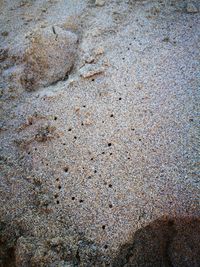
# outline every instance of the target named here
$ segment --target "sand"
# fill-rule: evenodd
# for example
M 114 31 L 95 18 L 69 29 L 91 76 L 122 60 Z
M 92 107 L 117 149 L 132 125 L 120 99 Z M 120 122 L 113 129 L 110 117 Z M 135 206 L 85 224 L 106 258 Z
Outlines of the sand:
M 196 244 L 200 241 L 199 227 L 200 223 L 199 182 L 199 146 L 198 126 L 200 71 L 199 57 L 200 19 L 198 1 L 130 1 L 86 1 L 80 0 L 42 1 L 10 1 L 0 1 L 1 16 L 0 55 L 1 124 L 0 133 L 1 152 L 0 209 L 0 266 L 170 266 L 199 266 L 199 251 Z M 27 45 L 27 36 L 47 27 L 59 27 L 77 36 L 78 42 L 73 68 L 67 69 L 65 76 L 49 84 L 49 80 L 42 86 L 36 86 L 33 91 L 22 84 L 24 58 L 23 54 Z M 148 261 L 149 251 L 157 249 L 154 242 L 143 241 L 151 248 L 147 251 L 133 244 L 138 232 L 149 228 L 150 235 L 155 232 L 151 228 L 153 224 L 162 242 L 172 244 L 170 249 L 165 246 L 159 257 Z M 45 76 L 41 79 L 49 79 L 48 66 L 50 74 L 54 65 L 58 74 L 62 64 L 45 64 Z M 192 253 L 187 245 L 178 249 L 177 242 L 185 243 L 178 236 L 185 236 L 189 244 L 193 244 Z M 174 228 L 166 228 L 167 238 L 160 229 L 167 224 Z M 40 58 L 40 48 L 36 46 L 35 59 Z M 190 234 L 192 228 L 197 235 Z M 189 223 L 190 227 L 183 227 Z

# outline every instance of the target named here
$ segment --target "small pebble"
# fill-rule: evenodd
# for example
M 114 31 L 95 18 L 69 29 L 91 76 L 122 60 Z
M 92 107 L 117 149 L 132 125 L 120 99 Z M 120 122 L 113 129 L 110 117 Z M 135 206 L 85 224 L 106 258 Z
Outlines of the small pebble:
M 186 9 L 188 13 L 198 13 L 198 9 L 193 2 L 189 2 L 187 5 Z
M 96 6 L 104 6 L 105 2 L 105 0 L 96 0 L 95 3 Z
M 89 65 L 87 65 L 85 66 L 80 69 L 80 73 L 81 77 L 85 78 L 89 78 L 95 75 L 100 74 L 104 72 L 104 68 L 102 67 L 97 67 Z

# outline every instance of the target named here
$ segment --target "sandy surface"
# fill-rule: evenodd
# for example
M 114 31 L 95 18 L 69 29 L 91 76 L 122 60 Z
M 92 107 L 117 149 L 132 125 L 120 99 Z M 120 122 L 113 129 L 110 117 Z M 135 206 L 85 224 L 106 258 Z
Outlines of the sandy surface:
M 2 236 L 6 236 L 5 240 L 11 240 L 9 246 L 16 249 L 17 266 L 115 266 L 113 261 L 119 253 L 120 248 L 130 240 L 136 231 L 163 216 L 174 217 L 199 217 L 199 158 L 198 115 L 200 75 L 199 56 L 200 27 L 199 12 L 187 9 L 188 1 L 121 1 L 113 0 L 99 6 L 92 1 L 0 1 L 1 49 L 15 50 L 16 45 L 25 42 L 27 33 L 45 26 L 57 26 L 74 32 L 79 39 L 75 65 L 64 81 L 59 81 L 50 86 L 27 92 L 17 81 L 1 79 L 1 167 L 2 175 L 0 186 Z M 49 254 L 48 259 L 31 247 L 27 261 L 25 251 L 21 252 L 23 245 L 22 237 L 29 243 L 38 245 L 48 239 L 64 238 L 63 244 L 68 244 L 71 257 L 62 256 L 58 253 Z M 14 66 L 8 67 L 1 59 L 1 70 L 2 76 Z M 198 11 L 198 1 L 193 1 Z M 140 266 L 157 266 L 155 265 L 136 265 Z

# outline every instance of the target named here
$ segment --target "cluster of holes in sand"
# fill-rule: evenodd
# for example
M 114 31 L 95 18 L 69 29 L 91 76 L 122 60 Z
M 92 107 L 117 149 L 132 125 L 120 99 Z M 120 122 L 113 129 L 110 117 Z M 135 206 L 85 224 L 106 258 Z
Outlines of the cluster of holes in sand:
M 56 204 L 60 204 L 59 195 L 57 192 L 54 196 L 56 200 Z M 57 186 L 57 187 L 59 191 L 63 188 L 62 187 L 60 184 L 59 178 L 56 178 L 56 181 L 58 185 Z M 68 173 L 69 169 L 68 167 L 64 167 L 63 171 L 66 173 Z M 112 143 L 110 142 L 106 144 L 108 145 L 106 146 L 111 147 L 112 145 Z M 56 121 L 59 118 L 56 116 L 55 115 L 53 119 Z M 80 198 L 79 203 L 83 203 L 84 201 L 85 200 L 81 199 Z M 68 132 L 71 132 L 72 130 L 72 128 L 68 128 Z M 71 199 L 72 199 L 73 201 L 77 199 L 73 196 Z M 111 208 L 114 206 L 111 204 L 109 204 L 109 208 Z M 109 155 L 111 156 L 114 154 L 111 152 L 109 152 Z M 112 188 L 112 184 L 109 184 L 108 187 L 111 188 Z M 113 118 L 114 116 L 114 114 L 111 114 L 110 117 Z M 88 179 L 91 179 L 92 177 L 93 176 L 88 176 Z M 89 160 L 94 161 L 94 159 L 93 157 Z M 100 154 L 104 155 L 105 153 L 104 151 Z M 77 136 L 74 136 L 75 141 L 77 138 Z M 95 175 L 97 172 L 97 170 L 94 170 Z M 130 130 L 135 131 L 135 129 L 133 128 Z M 122 100 L 121 96 L 120 98 L 119 96 L 119 100 Z M 130 157 L 126 158 L 129 160 L 130 160 Z M 63 145 L 66 145 L 66 143 L 63 143 Z M 105 227 L 102 227 L 102 229 L 105 229 Z M 87 106 L 83 105 L 84 108 Z M 48 162 L 46 165 L 48 166 Z M 141 141 L 141 139 L 138 140 Z M 37 148 L 34 149 L 37 150 Z M 107 185 L 107 183 L 104 184 Z M 82 124 L 83 126 L 83 123 Z M 30 152 L 29 153 L 30 155 Z
M 62 189 L 59 178 L 56 178 L 56 180 L 58 192 Z M 54 195 L 56 202 L 56 204 L 60 204 L 59 195 L 59 193 L 57 193 Z M 66 167 L 62 170 L 66 173 L 68 173 L 70 168 Z M 55 116 L 53 118 L 54 121 L 57 121 L 59 117 Z M 110 142 L 106 144 L 108 145 L 106 146 L 111 147 L 112 145 L 112 143 Z M 68 127 L 68 132 L 72 132 L 73 129 L 70 127 L 69 129 Z M 83 203 L 84 201 L 85 200 L 81 199 L 80 198 L 79 203 Z M 114 118 L 114 114 L 111 113 L 110 116 L 110 118 Z M 71 199 L 74 201 L 77 199 L 73 196 Z M 114 206 L 111 204 L 109 204 L 109 208 L 111 208 Z M 77 138 L 77 136 L 73 136 L 74 140 L 78 139 Z M 109 155 L 111 156 L 114 154 L 111 152 L 109 152 Z M 112 184 L 109 184 L 108 187 L 111 188 L 112 188 Z M 121 101 L 122 99 L 122 97 L 119 97 L 118 100 Z M 92 177 L 93 176 L 88 176 L 88 179 L 91 179 Z M 93 157 L 89 160 L 94 161 L 94 159 Z M 104 155 L 105 153 L 104 151 L 100 154 Z M 94 170 L 95 175 L 97 172 L 97 170 Z M 86 108 L 86 105 L 83 105 L 83 108 Z M 105 230 L 105 226 L 103 226 L 102 229 Z M 130 130 L 135 131 L 135 129 L 133 128 Z M 129 157 L 126 159 L 130 160 L 131 158 Z M 141 138 L 137 139 L 140 141 L 141 141 Z M 63 143 L 63 145 L 66 145 L 66 143 Z M 81 123 L 82 126 L 85 124 Z M 48 166 L 48 162 L 46 165 Z M 102 121 L 103 123 L 105 122 L 103 121 Z M 34 149 L 37 150 L 37 148 Z M 29 154 L 31 153 L 29 152 L 28 152 Z M 104 184 L 107 185 L 107 183 Z
M 61 204 L 60 203 L 59 196 L 59 192 L 60 192 L 62 188 L 59 178 L 56 178 L 56 182 L 58 191 L 54 196 L 57 205 Z M 68 173 L 69 172 L 69 168 L 68 167 L 64 167 L 63 169 L 64 173 Z M 113 184 L 108 184 L 108 186 L 106 182 L 104 184 L 110 188 L 114 187 L 111 185 Z M 113 143 L 109 142 L 108 141 L 107 145 L 109 148 L 113 145 L 111 144 Z M 83 203 L 85 201 L 82 199 L 78 199 L 79 203 Z M 113 205 L 111 203 L 107 206 L 111 209 L 113 208 Z M 55 116 L 53 118 L 54 121 L 57 121 L 59 117 Z M 72 132 L 74 130 L 71 128 L 72 127 L 68 128 L 68 132 Z M 75 201 L 77 197 L 73 196 L 71 198 L 72 201 Z M 110 118 L 114 118 L 114 114 L 110 114 Z M 104 226 L 103 224 L 102 229 L 105 230 L 106 228 L 105 224 Z M 107 154 L 104 151 L 101 153 L 102 155 Z M 111 152 L 109 152 L 109 155 L 111 156 L 114 154 Z M 120 97 L 117 99 L 120 101 L 123 99 Z M 92 179 L 92 176 L 88 176 L 88 179 Z M 94 157 L 93 157 L 89 160 L 94 161 Z M 97 172 L 97 170 L 94 170 L 94 174 L 98 173 Z M 77 136 L 72 137 L 76 140 L 77 138 Z M 130 129 L 133 131 L 135 131 L 135 129 L 133 128 Z M 107 249 L 107 245 L 106 244 L 104 248 Z M 86 108 L 86 105 L 83 105 L 84 108 Z M 129 160 L 130 160 L 130 157 L 126 158 Z M 139 141 L 141 141 L 141 138 L 139 138 Z M 63 143 L 63 145 L 66 145 L 66 143 Z M 48 162 L 46 165 L 48 166 Z M 37 148 L 34 149 L 37 150 Z M 83 123 L 82 124 L 83 126 Z M 29 153 L 30 155 L 30 152 Z
M 56 178 L 56 183 L 57 181 L 58 185 L 57 187 L 59 191 L 62 189 L 62 185 L 61 187 L 59 178 Z M 59 198 L 59 194 L 57 192 L 54 196 L 56 200 L 56 204 L 60 204 L 60 202 L 58 198 Z M 68 173 L 69 171 L 69 167 L 64 167 L 63 169 L 64 173 Z M 112 188 L 114 186 L 110 183 L 107 185 L 107 184 L 105 181 L 105 185 L 108 186 L 108 188 Z M 73 196 L 71 198 L 72 201 L 75 201 L 77 197 Z M 107 206 L 111 209 L 113 208 L 113 206 L 111 203 Z M 102 230 L 106 230 L 106 225 L 102 225 Z M 103 249 L 104 248 L 106 250 L 108 249 L 108 245 L 104 245 Z M 79 203 L 83 203 L 84 201 L 83 199 L 79 199 Z M 109 147 L 113 146 L 111 145 L 113 144 L 109 142 L 107 145 Z M 92 177 L 93 176 L 88 176 L 88 179 L 91 179 Z M 105 153 L 104 151 L 100 154 L 104 155 Z M 97 172 L 97 170 L 94 170 L 95 175 Z M 93 158 L 89 159 L 92 161 L 95 159 Z M 70 127 L 68 131 L 71 131 L 72 130 Z M 111 151 L 110 154 L 111 155 L 112 155 Z
M 56 182 L 58 191 L 59 192 L 55 194 L 54 197 L 56 201 L 56 204 L 60 205 L 59 194 L 60 190 L 61 192 L 62 187 L 59 178 L 56 178 Z M 64 167 L 63 169 L 64 173 L 68 173 L 69 171 L 69 167 Z M 114 186 L 110 183 L 111 184 L 107 184 L 105 181 L 105 185 L 109 187 L 107 188 L 111 188 Z M 71 199 L 72 201 L 76 201 L 77 198 L 74 196 L 72 196 Z M 109 148 L 113 145 L 111 144 L 113 143 L 109 142 L 108 141 L 107 145 Z M 113 113 L 109 114 L 110 118 L 114 118 L 115 117 Z M 111 203 L 107 206 L 111 209 L 113 208 L 113 205 Z M 54 121 L 57 121 L 59 117 L 55 116 L 53 118 Z M 73 132 L 73 130 L 70 126 L 70 128 L 68 128 L 68 132 Z M 79 203 L 83 203 L 84 201 L 83 199 L 79 199 L 78 201 Z M 106 225 L 102 225 L 102 230 L 106 230 Z M 104 245 L 104 249 L 106 249 L 109 247 L 106 245 Z M 109 155 L 111 156 L 114 154 L 111 152 L 109 152 Z M 91 157 L 90 160 L 93 161 L 94 161 L 94 157 Z M 106 154 L 104 150 L 101 154 L 103 155 Z M 122 99 L 122 97 L 119 97 L 118 100 L 121 101 Z M 74 136 L 73 139 L 76 140 L 77 138 L 77 136 Z M 88 179 L 92 179 L 92 176 L 88 176 Z M 98 173 L 97 172 L 97 170 L 94 170 L 94 174 Z M 133 131 L 135 131 L 135 129 L 133 128 L 130 129 Z M 86 105 L 83 105 L 83 108 L 86 108 Z M 81 125 L 83 126 L 84 124 L 82 121 Z M 140 141 L 141 141 L 141 138 L 137 139 Z M 130 157 L 126 158 L 129 160 L 130 160 Z M 63 145 L 66 145 L 66 143 L 63 143 Z M 91 80 L 94 81 L 94 79 Z M 102 121 L 103 123 L 105 122 L 103 121 Z M 34 149 L 37 150 L 37 148 Z
M 63 188 L 62 187 L 60 183 L 60 179 L 58 178 L 56 178 L 56 181 L 58 185 L 57 186 L 57 187 L 59 191 Z M 56 204 L 60 204 L 60 203 L 59 199 L 58 201 L 59 195 L 57 192 L 54 196 L 54 197 L 56 200 Z M 63 171 L 66 173 L 70 172 L 69 171 L 69 168 L 68 167 L 64 167 Z M 85 200 L 81 199 L 80 198 L 79 203 L 83 203 L 84 201 Z M 74 201 L 76 198 L 73 196 L 71 199 Z
M 68 167 L 64 167 L 63 170 L 66 174 L 67 173 L 69 172 L 69 168 Z M 105 185 L 109 187 L 107 188 L 112 188 L 113 186 L 110 182 L 108 185 L 105 181 Z M 72 201 L 76 201 L 76 197 L 74 196 L 72 196 L 71 199 Z M 103 247 L 106 251 L 108 249 L 108 245 L 104 245 Z M 107 206 L 111 209 L 113 208 L 113 206 L 111 203 Z M 106 230 L 106 225 L 102 225 L 102 230 Z M 112 143 L 110 142 L 106 145 L 109 147 L 113 146 L 112 145 Z M 84 201 L 83 199 L 79 199 L 79 203 L 83 203 Z M 61 190 L 61 186 L 59 183 L 58 188 L 60 190 Z M 55 198 L 57 199 L 58 198 L 58 194 L 55 194 Z M 93 176 L 88 176 L 88 179 L 91 179 L 92 177 Z M 104 155 L 105 153 L 104 151 L 100 154 Z M 93 161 L 94 159 L 93 157 L 89 160 Z M 95 175 L 97 172 L 97 170 L 94 170 Z M 56 203 L 59 204 L 59 200 L 57 200 Z M 72 130 L 70 127 L 68 131 L 71 131 Z M 109 154 L 112 155 L 111 151 Z M 59 181 L 58 177 L 56 180 Z M 83 168 L 84 170 L 84 167 Z

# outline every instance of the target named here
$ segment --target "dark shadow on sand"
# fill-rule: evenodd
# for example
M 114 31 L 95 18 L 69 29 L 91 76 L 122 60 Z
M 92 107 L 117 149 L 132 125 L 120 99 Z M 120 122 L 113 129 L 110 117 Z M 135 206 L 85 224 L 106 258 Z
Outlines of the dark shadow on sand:
M 200 267 L 200 218 L 182 217 L 184 218 L 169 218 L 165 217 L 154 221 L 147 226 L 137 231 L 136 232 L 129 244 L 123 245 L 119 252 L 117 257 L 114 262 L 113 267 L 184 267 Z

